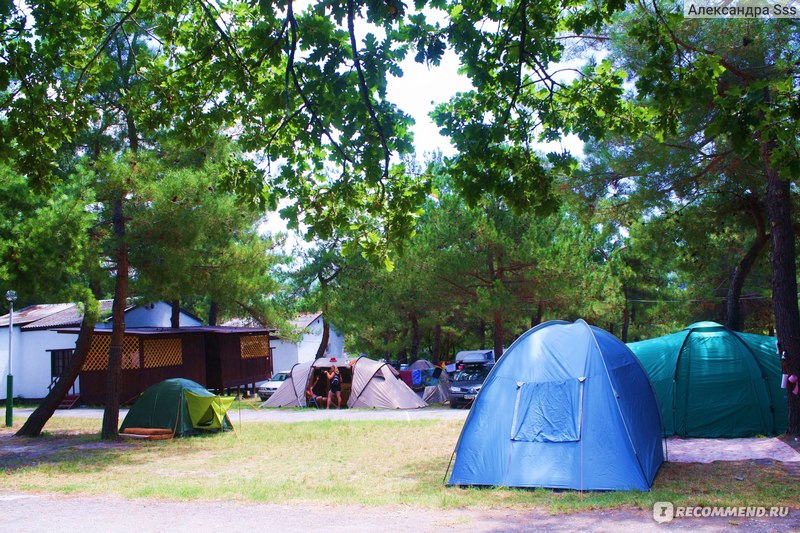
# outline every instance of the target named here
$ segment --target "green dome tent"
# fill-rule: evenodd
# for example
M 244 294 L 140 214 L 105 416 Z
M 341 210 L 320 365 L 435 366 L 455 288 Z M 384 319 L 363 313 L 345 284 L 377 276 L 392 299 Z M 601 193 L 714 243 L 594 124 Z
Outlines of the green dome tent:
M 644 341 L 627 344 L 647 372 L 659 402 L 665 433 L 689 437 L 745 437 L 759 435 L 777 435 L 785 432 L 788 420 L 786 391 L 780 388 L 781 368 L 774 337 L 734 332 L 715 322 L 698 322 L 677 333 Z
M 188 379 L 174 378 L 155 384 L 144 391 L 129 411 L 120 428 L 120 433 L 129 428 L 155 428 L 172 430 L 175 437 L 198 435 L 202 432 L 228 430 L 233 428 L 226 414 L 233 402 L 233 398 L 220 397 L 210 392 L 201 385 Z

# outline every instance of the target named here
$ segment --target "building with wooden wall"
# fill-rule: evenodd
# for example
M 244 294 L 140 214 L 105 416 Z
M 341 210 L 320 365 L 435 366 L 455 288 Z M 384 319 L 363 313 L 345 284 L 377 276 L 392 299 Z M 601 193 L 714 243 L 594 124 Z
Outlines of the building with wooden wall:
M 269 343 L 271 330 L 264 328 L 245 328 L 210 326 L 198 326 L 182 328 L 126 328 L 123 348 L 120 387 L 120 403 L 132 403 L 147 387 L 166 379 L 179 377 L 193 380 L 210 389 L 218 390 L 245 387 L 267 378 L 273 371 Z M 111 329 L 95 329 L 89 355 L 80 374 L 80 390 L 81 402 L 89 404 L 104 404 L 105 400 Z M 75 334 L 75 330 L 71 328 L 58 332 Z

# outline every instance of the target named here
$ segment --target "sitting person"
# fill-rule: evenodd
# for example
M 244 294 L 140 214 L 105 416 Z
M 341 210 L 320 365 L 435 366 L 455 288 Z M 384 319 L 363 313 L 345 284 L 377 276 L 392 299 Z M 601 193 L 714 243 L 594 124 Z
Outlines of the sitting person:
M 318 395 L 314 392 L 314 388 L 317 384 L 319 378 L 315 376 L 314 382 L 307 387 L 305 391 L 305 395 L 307 402 L 312 402 L 318 407 L 322 407 L 323 403 L 326 402 L 326 398 L 324 396 Z

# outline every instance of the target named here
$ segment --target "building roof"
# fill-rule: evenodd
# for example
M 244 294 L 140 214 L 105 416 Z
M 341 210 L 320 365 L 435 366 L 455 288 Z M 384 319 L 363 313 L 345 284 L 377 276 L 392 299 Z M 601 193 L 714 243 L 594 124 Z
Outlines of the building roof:
M 81 322 L 83 315 L 81 307 L 77 304 L 55 304 L 58 305 L 67 305 L 68 307 L 34 322 L 27 324 L 20 329 L 24 331 L 41 330 L 59 327 L 74 326 L 79 326 Z M 110 311 L 113 305 L 113 300 L 100 300 L 100 311 L 101 313 Z M 15 324 L 17 323 L 15 316 Z
M 187 334 L 201 334 L 205 333 L 228 334 L 259 334 L 270 333 L 271 329 L 265 328 L 235 327 L 216 326 L 187 326 L 189 327 L 173 328 L 143 327 L 141 328 L 126 328 L 125 335 L 137 336 Z M 75 334 L 79 333 L 79 328 L 75 327 L 69 327 L 67 328 L 59 328 L 56 332 Z M 110 335 L 113 330 L 106 328 L 95 328 L 94 334 L 105 334 Z
M 14 312 L 14 326 L 22 326 L 21 331 L 27 331 L 69 327 L 80 325 L 83 315 L 82 311 L 79 305 L 75 303 L 63 303 L 59 304 L 43 304 L 31 305 Z M 113 299 L 99 300 L 101 313 L 111 312 L 113 305 Z M 6 315 L 0 317 L 0 327 L 8 326 L 10 316 Z M 126 313 L 140 306 L 131 302 L 125 308 Z M 201 320 L 185 310 L 181 309 L 181 312 L 201 322 Z M 110 317 L 106 320 L 110 321 Z
M 254 318 L 250 317 L 243 318 L 239 317 L 237 318 L 233 318 L 227 321 L 222 324 L 223 327 L 239 327 L 243 328 L 262 327 L 261 323 Z
M 320 311 L 313 313 L 300 313 L 296 315 L 293 319 L 289 321 L 290 323 L 299 329 L 304 329 L 308 327 L 318 318 L 323 314 L 322 311 Z
M 318 318 L 324 314 L 320 311 L 313 313 L 298 313 L 295 317 L 288 321 L 293 329 L 301 332 L 307 328 Z M 233 318 L 223 323 L 223 326 L 244 328 L 261 327 L 261 325 L 258 321 L 251 317 L 247 317 L 245 318 Z M 278 329 L 269 327 L 270 331 L 277 333 Z
M 59 303 L 57 304 L 39 304 L 28 306 L 14 312 L 14 325 L 21 326 L 22 330 L 33 330 L 74 325 L 79 325 L 83 316 L 79 305 L 75 303 Z M 100 300 L 100 312 L 110 311 L 114 300 Z M 9 314 L 0 317 L 0 327 L 7 327 L 9 323 Z
M 14 312 L 14 324 L 21 326 L 33 323 L 69 309 L 73 304 L 40 304 L 25 307 Z M 9 326 L 9 314 L 0 317 L 0 326 Z

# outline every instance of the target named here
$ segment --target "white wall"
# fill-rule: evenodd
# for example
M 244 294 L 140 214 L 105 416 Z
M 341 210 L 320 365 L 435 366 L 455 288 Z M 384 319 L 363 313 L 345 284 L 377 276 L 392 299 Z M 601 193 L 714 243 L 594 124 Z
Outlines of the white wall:
M 51 381 L 51 356 L 48 350 L 59 349 L 73 349 L 78 335 L 68 334 L 60 334 L 52 331 L 40 330 L 21 332 L 18 327 L 14 327 L 12 352 L 13 392 L 15 398 L 44 398 L 48 393 L 48 387 Z M 0 399 L 6 400 L 6 378 L 8 370 L 8 328 L 1 328 L 0 333 L 0 368 L 2 372 L 2 382 Z
M 331 325 L 329 325 L 329 333 L 328 344 L 325 353 L 325 357 L 343 357 L 344 351 L 344 337 Z M 309 338 L 312 342 L 314 347 L 312 357 L 316 356 L 316 352 L 322 339 L 323 327 L 323 322 L 322 317 L 318 317 L 309 327 L 309 331 L 312 333 L 313 339 Z
M 271 337 L 270 346 L 272 350 L 273 366 L 273 372 L 287 371 L 291 369 L 294 364 L 298 363 L 297 346 L 296 344 L 287 342 L 280 339 L 272 338 Z
M 273 368 L 275 372 L 290 369 L 295 363 L 310 362 L 314 360 L 322 338 L 323 327 L 322 318 L 319 317 L 309 325 L 306 332 L 298 343 L 291 343 L 278 339 L 273 339 L 270 344 L 273 349 Z M 328 348 L 324 357 L 343 357 L 344 338 L 331 326 L 329 334 Z
M 156 302 L 158 303 L 138 306 L 125 313 L 125 322 L 126 328 L 152 327 L 171 328 L 171 316 L 172 310 L 171 305 L 164 302 Z M 180 327 L 199 326 L 203 324 L 182 311 L 180 317 Z M 114 326 L 111 322 L 106 322 L 97 325 L 108 330 Z

